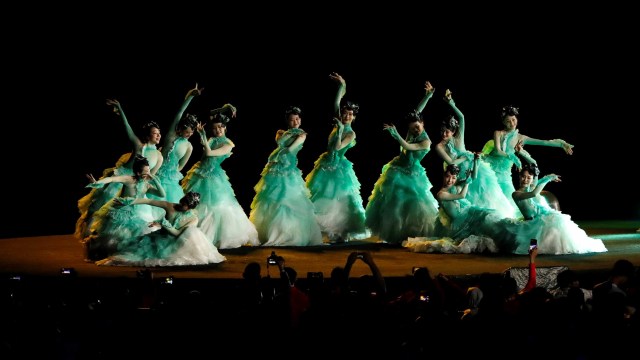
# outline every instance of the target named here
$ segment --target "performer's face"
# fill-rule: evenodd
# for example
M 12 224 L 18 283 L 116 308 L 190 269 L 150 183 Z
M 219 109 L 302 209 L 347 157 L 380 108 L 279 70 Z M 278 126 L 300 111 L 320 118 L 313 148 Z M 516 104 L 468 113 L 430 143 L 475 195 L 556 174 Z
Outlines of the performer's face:
M 518 122 L 518 121 L 517 117 L 513 115 L 509 115 L 504 117 L 503 122 L 505 129 L 509 130 L 513 130 L 517 128 Z
M 151 127 L 150 130 L 148 137 L 148 143 L 156 145 L 160 143 L 161 135 L 161 133 L 159 129 L 155 127 Z
M 151 179 L 150 168 L 149 166 L 145 166 L 141 169 L 143 170 L 138 174 L 140 178 L 148 180 Z
M 178 132 L 178 136 L 182 137 L 187 139 L 193 135 L 194 131 L 191 127 L 187 127 L 183 129 L 182 129 Z
M 443 140 L 447 140 L 453 136 L 454 134 L 454 132 L 448 129 L 443 129 L 442 132 L 442 138 Z
M 295 114 L 290 114 L 288 117 L 287 121 L 289 128 L 299 128 L 299 127 L 301 124 L 301 119 L 299 115 Z
M 521 186 L 528 186 L 532 184 L 533 182 L 534 177 L 533 174 L 532 174 L 527 171 L 522 171 L 520 175 L 520 178 Z
M 451 174 L 451 173 L 447 171 L 444 175 L 444 185 L 447 187 L 453 186 L 457 181 L 457 175 Z
M 215 137 L 220 137 L 226 134 L 226 127 L 221 123 L 213 123 L 212 126 L 212 132 Z
M 411 134 L 415 136 L 418 135 L 424 130 L 424 126 L 423 122 L 417 121 L 415 121 L 409 124 L 409 130 L 411 133 Z
M 341 114 L 341 119 L 343 124 L 347 124 L 352 122 L 355 118 L 355 116 L 353 110 L 350 110 L 344 109 Z

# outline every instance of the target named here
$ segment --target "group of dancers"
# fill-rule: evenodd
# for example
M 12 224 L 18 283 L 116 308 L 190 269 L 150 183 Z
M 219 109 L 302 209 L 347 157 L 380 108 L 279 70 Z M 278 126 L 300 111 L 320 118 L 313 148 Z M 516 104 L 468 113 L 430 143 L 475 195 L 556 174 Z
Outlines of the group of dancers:
M 312 170 L 304 178 L 297 157 L 308 135 L 301 128 L 301 109 L 291 106 L 285 113 L 287 129 L 276 132 L 276 147 L 269 156 L 258 183 L 248 216 L 238 202 L 228 176 L 220 164 L 230 156 L 235 145 L 227 136 L 227 125 L 236 115 L 236 108 L 231 103 L 209 111 L 205 122 L 186 111 L 191 101 L 204 90 L 196 86 L 188 92 L 170 127 L 173 131 L 162 138 L 159 125 L 151 121 L 142 127 L 142 140 L 132 129 L 119 102 L 113 98 L 106 102 L 121 119 L 132 145 L 132 151 L 122 155 L 113 168 L 106 169 L 98 180 L 88 174 L 90 192 L 78 201 L 80 216 L 76 224 L 75 236 L 85 245 L 87 260 L 102 265 L 168 266 L 221 263 L 227 259 L 217 250 L 251 246 L 312 246 L 356 240 L 377 241 L 400 245 L 419 252 L 494 252 L 527 253 L 530 238 L 538 239 L 539 253 L 556 254 L 597 252 L 607 251 L 601 240 L 591 238 L 566 215 L 551 207 L 540 194 L 547 183 L 561 181 L 559 176 L 551 174 L 538 179 L 537 163 L 525 149 L 525 145 L 559 146 L 570 155 L 574 146 L 560 139 L 538 140 L 519 133 L 517 127 L 518 108 L 508 106 L 503 109 L 504 130 L 497 130 L 482 152 L 467 151 L 464 142 L 465 119 L 447 89 L 444 97 L 454 113 L 441 124 L 442 139 L 434 148 L 443 162 L 443 186 L 434 196 L 431 183 L 421 162 L 431 148 L 432 143 L 424 128 L 422 112 L 436 90 L 428 81 L 425 85 L 425 94 L 418 106 L 403 116 L 409 133 L 403 138 L 392 123 L 383 127 L 400 144 L 401 152 L 384 166 L 365 207 L 360 191 L 361 185 L 345 152 L 356 145 L 356 134 L 352 126 L 360 108 L 357 103 L 342 100 L 346 93 L 346 82 L 338 73 L 329 76 L 338 86 L 334 107 L 334 127 L 329 135 L 327 149 L 315 162 Z M 184 169 L 194 149 L 189 139 L 197 131 L 203 151 L 201 159 L 189 169 Z M 513 165 L 520 169 L 520 186 L 515 190 L 511 176 Z

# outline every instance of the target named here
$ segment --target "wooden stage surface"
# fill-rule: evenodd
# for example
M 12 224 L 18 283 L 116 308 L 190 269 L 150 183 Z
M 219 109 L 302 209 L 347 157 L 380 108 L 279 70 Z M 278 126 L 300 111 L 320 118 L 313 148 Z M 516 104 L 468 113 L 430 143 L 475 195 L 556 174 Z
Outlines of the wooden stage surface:
M 428 266 L 432 274 L 463 275 L 486 273 L 499 273 L 511 267 L 527 266 L 528 256 L 481 254 L 436 254 L 414 253 L 402 248 L 374 242 L 361 242 L 336 245 L 327 245 L 316 247 L 274 248 L 248 247 L 219 251 L 228 258 L 224 263 L 208 266 L 150 268 L 155 277 L 172 275 L 176 278 L 241 279 L 244 267 L 250 262 L 256 261 L 263 265 L 263 275 L 267 275 L 266 258 L 274 251 L 285 258 L 287 266 L 295 268 L 302 277 L 308 272 L 323 272 L 326 278 L 335 266 L 343 266 L 349 253 L 353 251 L 369 251 L 385 277 L 402 277 L 410 274 L 413 266 Z M 82 245 L 70 234 L 60 235 L 0 239 L 0 273 L 28 275 L 41 277 L 58 276 L 62 267 L 75 268 L 78 277 L 135 277 L 140 267 L 100 266 L 84 261 Z M 640 233 L 635 231 L 640 227 L 640 222 L 624 221 L 595 221 L 579 224 L 590 236 L 603 239 L 608 252 L 602 253 L 575 255 L 539 255 L 537 262 L 538 266 L 566 266 L 577 271 L 591 271 L 606 272 L 618 258 L 626 258 L 636 265 L 640 266 Z M 371 273 L 366 265 L 358 260 L 352 270 L 352 277 Z

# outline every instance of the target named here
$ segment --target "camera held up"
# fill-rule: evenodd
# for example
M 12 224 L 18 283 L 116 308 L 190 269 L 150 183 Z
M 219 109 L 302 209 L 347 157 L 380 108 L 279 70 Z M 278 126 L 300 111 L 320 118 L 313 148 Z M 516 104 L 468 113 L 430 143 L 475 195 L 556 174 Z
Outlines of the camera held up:
M 277 265 L 278 263 L 278 261 L 282 261 L 285 259 L 281 256 L 276 255 L 275 251 L 272 251 L 271 255 L 267 258 L 267 265 Z

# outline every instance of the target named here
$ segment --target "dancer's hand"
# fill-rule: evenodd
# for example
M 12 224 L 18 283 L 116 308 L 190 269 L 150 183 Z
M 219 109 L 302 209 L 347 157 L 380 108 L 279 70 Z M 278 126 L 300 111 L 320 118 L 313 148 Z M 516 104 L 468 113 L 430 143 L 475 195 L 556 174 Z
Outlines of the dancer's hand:
M 426 81 L 425 86 L 426 95 L 427 94 L 433 94 L 435 92 L 435 88 L 431 85 L 429 81 Z
M 194 88 L 188 91 L 188 92 L 185 98 L 187 98 L 191 96 L 196 96 L 201 95 L 201 94 L 204 89 L 205 88 L 202 88 L 198 89 L 198 84 L 196 83 Z
M 338 82 L 343 86 L 346 86 L 346 83 L 342 76 L 337 73 L 334 72 L 329 75 L 330 79 L 331 79 Z
M 569 155 L 572 155 L 573 153 L 573 149 L 574 145 L 570 144 L 563 140 L 559 140 L 561 141 L 563 150 Z
M 515 146 L 514 149 L 516 153 L 522 151 L 524 144 L 523 145 L 523 140 L 519 140 Z
M 447 103 L 448 102 L 452 101 L 452 91 L 451 93 L 450 89 L 446 89 L 444 97 L 444 99 Z
M 117 114 L 118 115 L 120 115 L 120 104 L 118 100 L 114 99 L 107 99 L 106 102 L 107 105 L 112 106 L 113 106 L 113 112 Z
M 394 139 L 400 139 L 400 136 L 396 129 L 395 125 L 391 124 L 384 124 L 383 129 L 389 131 L 389 132 Z

